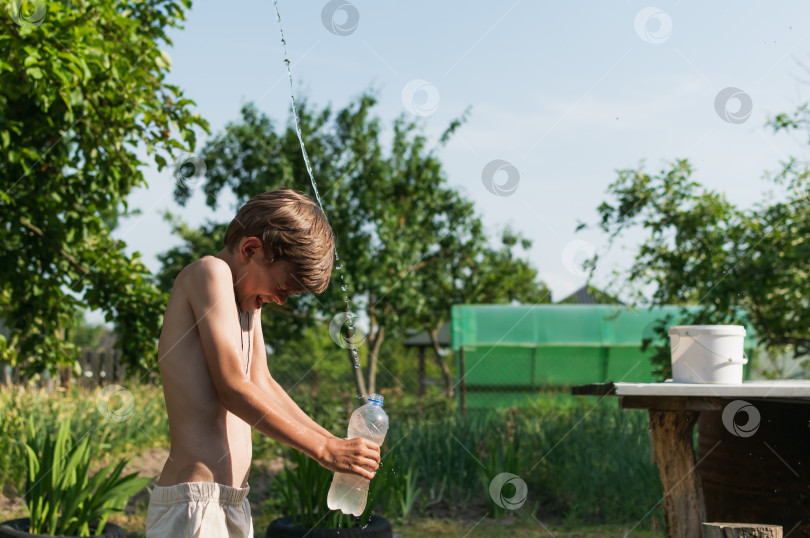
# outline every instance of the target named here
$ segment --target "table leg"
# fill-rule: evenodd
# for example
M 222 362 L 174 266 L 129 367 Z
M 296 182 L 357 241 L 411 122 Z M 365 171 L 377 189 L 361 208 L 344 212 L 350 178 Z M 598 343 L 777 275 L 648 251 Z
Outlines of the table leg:
M 649 409 L 649 420 L 651 431 L 653 458 L 658 467 L 663 496 L 663 508 L 668 538 L 694 538 L 702 536 L 701 523 L 706 521 L 706 514 L 700 477 L 695 467 L 696 462 L 693 446 L 693 430 L 699 416 L 699 411 L 668 411 Z

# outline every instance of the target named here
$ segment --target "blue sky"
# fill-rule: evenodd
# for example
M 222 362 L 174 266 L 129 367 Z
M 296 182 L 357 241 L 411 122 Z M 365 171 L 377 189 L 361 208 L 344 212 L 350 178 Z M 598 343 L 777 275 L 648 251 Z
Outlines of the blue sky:
M 810 95 L 810 74 L 798 64 L 810 65 L 810 4 L 803 2 L 583 2 L 510 1 L 502 2 L 333 2 L 279 2 L 297 90 L 316 103 L 342 107 L 364 90 L 374 86 L 381 96 L 377 112 L 387 123 L 403 112 L 421 116 L 427 134 L 434 138 L 469 105 L 472 117 L 440 154 L 450 183 L 474 201 L 493 237 L 508 224 L 535 242 L 529 256 L 557 301 L 586 282 L 576 264 L 594 250 L 605 256 L 596 273 L 596 285 L 607 286 L 613 269 L 625 267 L 640 236 L 628 236 L 621 246 L 605 254 L 606 238 L 597 232 L 574 232 L 578 221 L 595 222 L 606 188 L 616 177 L 615 169 L 634 167 L 644 158 L 651 173 L 675 158 L 689 158 L 697 170 L 693 179 L 726 193 L 730 200 L 743 206 L 755 204 L 772 185 L 761 177 L 789 155 L 807 158 L 808 136 L 773 135 L 764 125 L 767 117 L 792 110 Z M 181 85 L 216 133 L 237 117 L 242 104 L 252 101 L 281 124 L 289 118 L 289 88 L 272 0 L 231 2 L 195 2 L 183 30 L 173 32 L 171 83 Z M 160 214 L 168 208 L 192 223 L 230 220 L 235 209 L 227 199 L 215 213 L 205 207 L 198 193 L 185 209 L 172 201 L 173 180 L 170 171 L 145 170 L 149 188 L 135 191 L 129 203 L 143 214 L 124 221 L 116 234 L 154 270 L 159 267 L 154 256 L 176 244 Z M 499 197 L 487 190 L 481 177 L 484 167 L 496 158 L 511 163 L 520 176 L 515 192 Z M 720 110 L 740 117 L 737 123 L 725 121 L 714 107 L 717 94 L 729 86 L 744 92 Z M 342 5 L 335 13 L 336 35 L 323 22 L 324 11 Z M 506 180 L 506 173 L 496 176 L 496 184 Z

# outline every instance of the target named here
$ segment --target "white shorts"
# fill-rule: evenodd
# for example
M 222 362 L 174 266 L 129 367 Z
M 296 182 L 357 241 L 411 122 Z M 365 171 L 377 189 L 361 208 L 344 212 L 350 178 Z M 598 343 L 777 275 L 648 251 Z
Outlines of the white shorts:
M 145 534 L 147 538 L 253 538 L 253 527 L 249 502 L 247 498 L 249 487 L 235 488 L 213 482 L 187 482 L 169 486 L 155 486 L 151 494 L 148 508 Z

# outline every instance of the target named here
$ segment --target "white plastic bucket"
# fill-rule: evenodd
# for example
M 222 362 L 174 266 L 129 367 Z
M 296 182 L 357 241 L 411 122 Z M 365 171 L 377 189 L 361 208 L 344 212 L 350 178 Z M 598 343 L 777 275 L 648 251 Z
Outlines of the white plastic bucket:
M 684 383 L 708 383 L 741 384 L 743 376 L 743 365 L 749 361 L 744 355 L 744 345 L 745 327 L 737 325 L 694 325 L 692 326 L 671 326 L 668 331 L 671 347 L 673 381 Z

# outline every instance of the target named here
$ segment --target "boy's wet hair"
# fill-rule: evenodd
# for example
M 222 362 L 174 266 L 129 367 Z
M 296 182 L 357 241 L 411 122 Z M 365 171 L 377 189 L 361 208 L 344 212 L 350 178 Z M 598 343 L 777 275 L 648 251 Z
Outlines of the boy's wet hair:
M 323 212 L 315 202 L 301 193 L 287 189 L 266 192 L 255 197 L 242 206 L 226 230 L 223 243 L 232 253 L 243 237 L 257 237 L 262 241 L 265 263 L 269 264 L 276 261 L 286 261 L 294 267 L 293 278 L 301 288 L 289 291 L 300 292 L 322 293 L 328 285 L 334 261 L 334 239 L 332 231 Z

